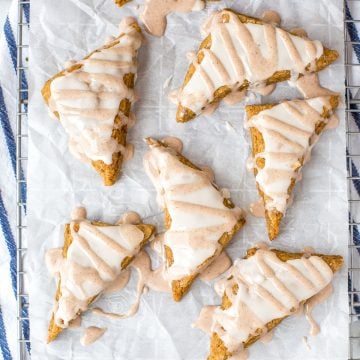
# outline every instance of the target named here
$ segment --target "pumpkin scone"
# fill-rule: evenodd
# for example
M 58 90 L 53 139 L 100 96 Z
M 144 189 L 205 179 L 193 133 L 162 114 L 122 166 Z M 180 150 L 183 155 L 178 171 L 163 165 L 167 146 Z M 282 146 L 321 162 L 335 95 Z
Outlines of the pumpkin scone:
M 196 56 L 190 65 L 181 88 L 178 93 L 176 101 L 178 106 L 176 116 L 177 122 L 185 122 L 194 118 L 218 103 L 227 96 L 234 98 L 252 89 L 257 89 L 290 79 L 295 80 L 301 75 L 319 71 L 323 69 L 338 58 L 338 52 L 326 48 L 318 41 L 313 41 L 286 31 L 273 24 L 266 23 L 259 19 L 238 13 L 229 9 L 214 13 L 203 26 L 204 38 Z
M 290 202 L 296 182 L 301 179 L 301 171 L 303 166 L 310 157 L 311 151 L 323 130 L 332 126 L 337 119 L 334 113 L 339 103 L 339 95 L 331 95 L 302 100 L 285 101 L 279 104 L 250 105 L 246 107 L 247 121 L 245 125 L 249 129 L 252 143 L 252 158 L 249 164 L 253 169 L 259 194 L 264 206 L 269 239 L 274 240 L 279 233 L 281 221 Z
M 310 314 L 313 306 L 325 300 L 332 292 L 331 282 L 335 273 L 344 265 L 342 256 L 301 253 L 291 253 L 275 249 L 259 248 L 252 248 L 247 251 L 245 258 L 236 260 L 226 277 L 215 284 L 215 289 L 222 298 L 221 306 L 204 307 L 195 326 L 209 333 L 211 337 L 209 360 L 224 360 L 239 356 L 249 347 L 268 333 L 273 330 L 287 317 L 298 312 L 300 308 L 304 306 L 306 314 Z
M 210 265 L 228 244 L 237 232 L 245 223 L 244 215 L 241 209 L 236 208 L 225 191 L 221 191 L 213 181 L 212 176 L 208 171 L 200 169 L 181 154 L 181 141 L 175 138 L 158 141 L 148 137 L 147 142 L 150 148 L 144 159 L 144 165 L 147 173 L 156 188 L 158 196 L 158 201 L 164 210 L 166 231 L 164 235 L 164 243 L 163 248 L 166 265 L 164 277 L 170 282 L 174 301 L 180 301 L 190 288 L 195 279 L 206 267 Z
M 137 71 L 137 53 L 143 41 L 141 30 L 134 18 L 126 17 L 120 24 L 120 35 L 112 39 L 102 47 L 94 51 L 83 59 L 73 63 L 67 68 L 57 74 L 46 82 L 42 90 L 43 97 L 50 110 L 63 126 L 69 137 L 69 150 L 77 158 L 90 164 L 103 178 L 104 185 L 109 186 L 115 183 L 119 175 L 124 158 L 129 157 L 130 148 L 126 143 L 127 129 L 133 125 L 135 118 L 131 111 L 131 107 L 135 100 L 134 87 Z
M 122 271 L 127 267 L 142 248 L 152 237 L 155 231 L 155 227 L 149 224 L 135 223 L 123 221 L 116 225 L 95 221 L 86 220 L 86 210 L 82 208 L 77 208 L 73 211 L 71 223 L 65 225 L 64 234 L 64 243 L 63 248 L 51 249 L 46 253 L 46 262 L 50 273 L 56 278 L 57 288 L 55 298 L 55 304 L 49 325 L 47 343 L 53 341 L 62 331 L 70 326 L 72 322 L 88 309 L 89 305 L 97 299 L 117 278 Z

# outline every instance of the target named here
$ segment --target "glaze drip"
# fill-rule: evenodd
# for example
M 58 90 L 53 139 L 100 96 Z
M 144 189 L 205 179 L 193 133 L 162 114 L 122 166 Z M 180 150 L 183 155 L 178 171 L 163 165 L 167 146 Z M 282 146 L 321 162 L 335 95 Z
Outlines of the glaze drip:
M 262 199 L 259 199 L 259 200 L 250 204 L 250 208 L 249 209 L 251 214 L 256 217 L 265 217 L 265 210 L 264 205 Z
M 319 77 L 318 74 L 308 74 L 310 75 L 303 76 L 296 80 L 294 84 L 296 87 L 301 93 L 305 98 L 310 98 L 314 97 L 325 96 L 338 95 L 338 94 L 328 89 L 321 86 L 319 81 Z
M 330 297 L 333 292 L 333 289 L 332 284 L 329 284 L 317 294 L 310 299 L 305 305 L 305 316 L 310 325 L 310 335 L 314 336 L 318 334 L 320 332 L 320 328 L 319 324 L 315 321 L 313 317 L 312 312 L 315 306 L 321 303 L 322 303 Z
M 214 262 L 209 265 L 199 276 L 199 279 L 203 281 L 208 281 L 212 280 L 216 278 L 220 275 L 222 274 L 230 268 L 232 264 L 232 261 L 226 251 L 223 251 L 214 261 Z
M 200 10 L 204 8 L 205 4 L 205 0 L 146 0 L 143 12 L 141 18 L 148 32 L 156 36 L 162 36 L 165 31 L 167 22 L 166 18 L 170 13 L 175 12 L 179 12 L 183 13 Z
M 134 301 L 129 308 L 127 312 L 121 314 L 117 313 L 107 312 L 100 308 L 95 308 L 93 311 L 94 314 L 101 316 L 106 317 L 110 319 L 117 320 L 123 319 L 134 316 L 137 312 L 139 308 L 141 297 L 149 288 L 155 291 L 164 292 L 170 292 L 171 288 L 169 283 L 164 277 L 164 266 L 160 266 L 160 267 L 152 271 L 151 264 L 151 260 L 149 256 L 146 251 L 141 251 L 129 266 L 137 271 L 138 275 L 136 290 L 136 296 Z
M 86 328 L 80 342 L 83 346 L 87 346 L 90 345 L 95 342 L 101 337 L 102 337 L 107 330 L 106 328 L 101 328 L 93 326 Z

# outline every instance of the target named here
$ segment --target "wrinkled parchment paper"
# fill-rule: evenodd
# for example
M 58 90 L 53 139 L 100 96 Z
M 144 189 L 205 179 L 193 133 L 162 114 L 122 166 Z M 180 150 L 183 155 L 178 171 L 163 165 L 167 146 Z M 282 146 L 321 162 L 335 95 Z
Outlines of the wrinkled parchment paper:
M 73 207 L 80 204 L 86 206 L 90 217 L 110 222 L 117 220 L 124 211 L 135 210 L 148 222 L 157 224 L 159 232 L 163 230 L 162 213 L 155 200 L 155 190 L 143 170 L 142 159 L 147 148 L 142 139 L 146 136 L 160 137 L 173 134 L 184 140 L 184 154 L 197 164 L 211 166 L 214 170 L 218 185 L 230 189 L 233 200 L 239 206 L 247 208 L 257 197 L 253 175 L 246 171 L 245 165 L 249 152 L 249 139 L 243 127 L 244 103 L 232 107 L 223 105 L 210 117 L 203 117 L 186 124 L 176 124 L 175 119 L 175 106 L 167 101 L 167 93 L 173 88 L 180 86 L 187 67 L 186 52 L 197 49 L 200 39 L 199 26 L 214 9 L 230 7 L 253 16 L 260 16 L 265 9 L 273 9 L 281 12 L 284 28 L 304 27 L 311 38 L 319 39 L 329 47 L 343 52 L 342 0 L 281 0 L 273 1 L 247 0 L 237 1 L 233 0 L 210 3 L 205 11 L 169 16 L 166 35 L 160 39 L 146 35 L 147 41 L 139 56 L 139 73 L 136 87 L 141 99 L 135 106 L 137 124 L 129 133 L 128 140 L 135 145 L 135 157 L 123 167 L 121 179 L 113 187 L 103 188 L 100 178 L 91 168 L 75 159 L 69 152 L 67 146 L 68 139 L 60 123 L 50 118 L 39 92 L 45 80 L 63 68 L 65 60 L 80 58 L 103 44 L 106 35 L 117 35 L 117 25 L 125 14 L 138 16 L 142 1 L 135 1 L 119 10 L 111 0 L 45 0 L 32 3 L 31 26 L 31 82 L 29 132 L 29 197 L 28 201 L 30 290 L 30 305 L 32 359 L 103 359 L 205 359 L 208 352 L 209 339 L 206 334 L 190 326 L 196 319 L 202 306 L 221 302 L 209 284 L 197 281 L 181 303 L 174 303 L 169 294 L 150 292 L 142 297 L 139 312 L 132 318 L 116 321 L 94 316 L 89 311 L 83 318 L 83 327 L 93 325 L 103 326 L 109 328 L 101 340 L 88 347 L 82 347 L 79 342 L 81 330 L 67 330 L 52 344 L 46 346 L 45 341 L 56 286 L 45 269 L 44 254 L 48 248 L 62 246 L 63 224 L 68 220 Z M 296 186 L 294 203 L 283 222 L 282 233 L 273 245 L 288 250 L 301 250 L 305 245 L 314 247 L 319 252 L 347 255 L 347 221 L 344 114 L 342 109 L 338 111 L 341 126 L 323 134 L 313 152 L 312 161 L 304 168 L 303 181 Z M 315 337 L 309 336 L 309 326 L 304 317 L 292 317 L 279 326 L 270 344 L 257 343 L 250 350 L 250 359 L 347 359 L 347 275 L 345 267 L 334 279 L 335 294 L 314 312 L 314 316 L 321 324 L 321 333 Z M 233 241 L 228 250 L 233 259 L 242 256 L 247 248 L 266 239 L 264 220 L 249 215 L 245 226 Z M 127 310 L 135 296 L 135 286 L 137 274 L 133 272 L 131 282 L 125 290 L 102 298 L 97 304 L 109 311 L 122 312 Z M 343 93 L 344 71 L 341 59 L 320 74 L 322 85 Z M 299 93 L 285 83 L 279 85 L 273 94 L 262 99 L 263 102 L 299 97 Z M 251 95 L 246 102 L 258 103 L 262 100 L 259 96 Z M 155 266 L 160 262 L 153 251 L 149 249 Z M 308 335 L 308 345 L 302 339 Z

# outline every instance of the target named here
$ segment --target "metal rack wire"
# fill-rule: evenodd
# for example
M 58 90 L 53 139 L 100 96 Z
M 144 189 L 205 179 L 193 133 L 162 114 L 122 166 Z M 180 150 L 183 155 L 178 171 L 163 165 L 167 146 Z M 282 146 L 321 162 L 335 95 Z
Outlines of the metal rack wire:
M 31 1 L 19 0 L 18 5 L 17 42 L 17 62 L 16 66 L 17 78 L 16 133 L 16 200 L 17 204 L 16 211 L 16 234 L 17 256 L 17 320 L 18 358 L 22 360 L 28 358 L 30 346 L 29 334 L 28 301 L 28 297 L 25 286 L 25 278 L 26 274 L 23 261 L 27 250 L 26 241 L 26 224 L 25 220 L 26 210 L 26 192 L 25 194 L 26 179 L 23 170 L 27 160 L 27 154 L 24 153 L 28 136 L 26 132 L 27 130 L 27 111 L 28 89 L 26 78 L 26 74 L 28 67 L 26 63 L 25 52 L 29 45 L 26 41 L 24 35 L 24 28 L 29 26 L 28 19 L 25 15 Z
M 346 155 L 348 168 L 349 227 L 349 267 L 348 271 L 349 287 L 349 360 L 360 360 L 360 215 L 360 175 L 357 170 L 360 166 L 360 83 L 354 82 L 354 72 L 360 68 L 360 40 L 353 28 L 360 23 L 360 0 L 344 0 L 344 21 L 346 88 L 345 98 L 347 151 Z M 24 27 L 29 26 L 28 20 L 24 15 L 25 7 L 30 5 L 30 0 L 18 0 L 17 49 L 17 90 L 16 135 L 16 179 L 17 183 L 16 196 L 17 207 L 16 226 L 17 266 L 17 316 L 18 358 L 22 360 L 29 358 L 30 343 L 28 329 L 28 296 L 25 285 L 25 278 L 26 274 L 23 260 L 27 250 L 26 243 L 26 195 L 24 189 L 26 180 L 22 169 L 27 160 L 27 156 L 24 152 L 28 136 L 26 132 L 27 128 L 27 107 L 28 89 L 27 84 L 24 80 L 28 69 L 24 54 L 24 50 L 30 45 L 24 41 Z M 358 153 L 356 153 L 356 142 L 358 142 Z M 358 18 L 352 18 L 357 11 Z
M 346 91 L 345 96 L 346 113 L 345 114 L 346 124 L 347 158 L 348 176 L 347 180 L 348 184 L 349 216 L 349 240 L 348 245 L 349 249 L 348 270 L 349 312 L 349 359 L 354 360 L 360 360 L 360 252 L 360 178 L 358 170 L 360 165 L 360 145 L 360 111 L 359 107 L 360 101 L 360 84 L 356 78 L 356 74 L 359 70 L 360 62 L 360 40 L 356 28 L 360 22 L 360 0 L 348 0 L 344 2 L 344 37 L 345 41 L 344 48 L 345 52 L 344 56 L 346 77 L 345 82 Z

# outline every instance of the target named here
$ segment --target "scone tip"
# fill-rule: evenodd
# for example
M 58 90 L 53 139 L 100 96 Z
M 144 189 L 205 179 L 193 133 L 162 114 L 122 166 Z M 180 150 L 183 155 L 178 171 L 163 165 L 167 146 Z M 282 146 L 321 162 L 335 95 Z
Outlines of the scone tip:
M 191 110 L 187 108 L 186 108 L 180 104 L 179 104 L 177 109 L 176 116 L 176 121 L 179 122 L 184 123 L 182 122 L 187 122 L 195 118 L 196 116 L 196 114 Z

